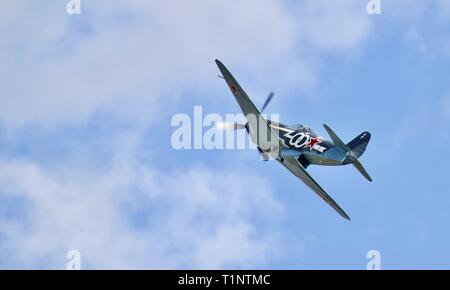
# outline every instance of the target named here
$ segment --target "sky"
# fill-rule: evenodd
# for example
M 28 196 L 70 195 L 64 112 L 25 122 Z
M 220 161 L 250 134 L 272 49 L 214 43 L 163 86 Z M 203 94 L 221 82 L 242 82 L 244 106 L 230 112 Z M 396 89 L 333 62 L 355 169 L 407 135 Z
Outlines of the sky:
M 81 14 L 68 15 L 65 0 L 28 1 L 6 0 L 0 4 L 0 269 L 66 269 L 68 250 L 79 251 L 83 269 L 366 269 L 369 250 L 379 251 L 382 269 L 450 269 L 449 157 L 450 151 L 450 2 L 445 0 L 381 0 L 381 15 L 368 15 L 365 0 L 305 1 L 246 0 L 239 3 L 199 0 L 129 1 L 81 0 Z M 373 136 L 361 161 L 374 180 L 370 184 L 352 167 L 309 167 L 309 172 L 345 210 L 353 218 L 351 222 L 344 220 L 296 178 L 274 161 L 262 162 L 255 150 L 175 150 L 171 145 L 172 117 L 177 114 L 194 115 L 194 106 L 202 106 L 203 114 L 214 113 L 222 116 L 240 112 L 231 93 L 217 74 L 216 58 L 223 61 L 258 106 L 262 105 L 269 92 L 274 90 L 275 96 L 267 109 L 268 114 L 279 114 L 282 123 L 310 125 L 324 137 L 323 122 L 331 126 L 344 141 L 349 141 L 363 131 L 370 131 Z

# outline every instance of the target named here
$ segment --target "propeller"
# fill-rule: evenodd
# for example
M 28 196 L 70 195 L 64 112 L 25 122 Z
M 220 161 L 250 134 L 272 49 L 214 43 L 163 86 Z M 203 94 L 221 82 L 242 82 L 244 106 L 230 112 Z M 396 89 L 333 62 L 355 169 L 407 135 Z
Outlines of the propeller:
M 271 91 L 267 98 L 261 109 L 261 114 L 264 111 L 272 99 L 274 95 L 273 91 L 272 93 Z
M 216 127 L 219 130 L 237 130 L 244 129 L 246 128 L 246 124 L 235 123 L 225 122 L 221 122 L 217 124 Z M 270 93 L 266 99 L 266 100 L 261 109 L 261 113 L 264 111 L 272 99 L 275 93 L 271 92 Z

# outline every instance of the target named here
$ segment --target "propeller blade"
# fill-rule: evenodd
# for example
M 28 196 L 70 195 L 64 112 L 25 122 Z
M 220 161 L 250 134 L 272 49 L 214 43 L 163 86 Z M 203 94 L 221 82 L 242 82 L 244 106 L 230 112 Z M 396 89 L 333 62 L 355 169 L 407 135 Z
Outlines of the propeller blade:
M 271 91 L 267 98 L 264 104 L 261 109 L 261 112 L 263 112 L 272 99 L 274 95 L 273 91 L 272 93 Z
M 220 130 L 236 130 L 243 129 L 245 128 L 245 124 L 234 123 L 222 122 L 217 124 L 216 128 Z
M 257 147 L 257 148 L 259 152 L 260 158 L 262 161 L 266 161 L 270 160 L 270 156 L 266 153 L 262 151 L 260 147 Z

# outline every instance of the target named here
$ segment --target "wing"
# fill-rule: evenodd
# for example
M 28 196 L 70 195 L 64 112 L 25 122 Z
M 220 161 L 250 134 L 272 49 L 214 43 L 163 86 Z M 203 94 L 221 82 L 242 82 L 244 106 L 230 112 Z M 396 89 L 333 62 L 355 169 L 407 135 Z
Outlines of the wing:
M 272 157 L 277 158 L 279 155 L 279 150 L 282 145 L 280 142 L 278 135 L 268 124 L 266 119 L 261 115 L 259 111 L 252 102 L 246 93 L 226 67 L 219 60 L 215 60 L 216 63 L 235 98 L 246 118 L 248 122 L 249 130 L 253 133 L 249 135 L 256 137 L 252 140 L 263 150 L 270 149 L 270 153 Z
M 314 180 L 297 160 L 296 158 L 292 157 L 287 157 L 281 162 L 284 166 L 296 176 L 300 179 L 309 187 L 315 192 L 326 202 L 333 208 L 343 217 L 348 220 L 350 220 L 350 218 L 338 204 L 326 193 L 318 183 Z
M 261 114 L 259 111 L 251 101 L 249 97 L 226 67 L 225 67 L 223 63 L 216 59 L 215 61 L 221 72 L 223 77 L 227 83 L 231 91 L 235 97 L 245 116 L 252 114 L 257 115 Z

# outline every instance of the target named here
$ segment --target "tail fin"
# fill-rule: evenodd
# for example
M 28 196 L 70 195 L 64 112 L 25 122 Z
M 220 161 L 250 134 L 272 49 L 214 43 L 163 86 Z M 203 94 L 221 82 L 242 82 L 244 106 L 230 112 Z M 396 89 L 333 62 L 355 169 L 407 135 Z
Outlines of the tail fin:
M 350 149 L 350 153 L 351 159 L 355 160 L 352 163 L 355 167 L 368 181 L 372 182 L 372 179 L 362 165 L 358 160 L 363 154 L 364 153 L 369 142 L 371 137 L 370 133 L 366 131 L 362 133 L 355 138 L 346 145 Z
M 344 160 L 344 164 L 353 164 L 358 171 L 368 180 L 372 183 L 372 179 L 362 165 L 357 159 L 362 156 L 366 149 L 367 145 L 370 141 L 371 135 L 368 131 L 364 132 L 359 135 L 347 144 L 344 144 L 341 139 L 337 136 L 333 130 L 324 124 L 324 126 L 331 138 L 334 144 L 338 147 L 344 150 L 349 153 L 347 158 Z
M 362 133 L 355 138 L 347 144 L 347 146 L 350 150 L 355 158 L 358 158 L 363 155 L 369 142 L 371 137 L 370 133 L 366 131 Z

